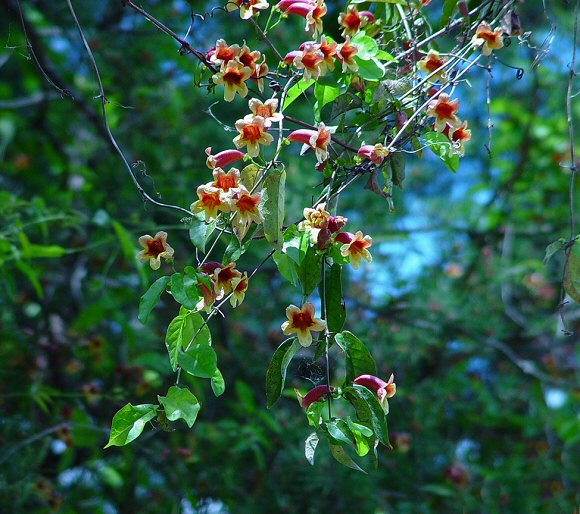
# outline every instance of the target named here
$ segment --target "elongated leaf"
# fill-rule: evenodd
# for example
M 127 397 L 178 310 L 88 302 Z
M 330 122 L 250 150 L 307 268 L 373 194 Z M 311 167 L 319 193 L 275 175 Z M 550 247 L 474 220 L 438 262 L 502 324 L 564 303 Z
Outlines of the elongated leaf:
M 109 440 L 105 448 L 112 446 L 122 446 L 127 444 L 136 439 L 142 432 L 146 423 L 156 416 L 157 406 L 152 404 L 146 404 L 133 406 L 129 403 L 117 412 L 113 418 L 110 436 Z
M 183 419 L 190 429 L 195 422 L 198 413 L 200 409 L 200 405 L 196 397 L 186 388 L 173 386 L 169 388 L 166 397 L 158 396 L 158 401 L 164 408 L 166 417 L 170 421 L 174 421 L 178 419 Z
M 273 259 L 281 275 L 293 285 L 297 286 L 299 281 L 298 276 L 296 265 L 294 261 L 290 259 L 288 255 L 279 251 L 275 251 L 273 255 Z
M 203 344 L 195 344 L 187 352 L 179 351 L 178 354 L 178 362 L 184 371 L 196 377 L 212 379 L 216 375 L 217 367 L 217 355 L 211 346 Z
M 141 323 L 145 324 L 147 321 L 150 314 L 157 304 L 171 279 L 169 276 L 163 276 L 155 281 L 149 288 L 141 298 L 139 303 L 138 318 Z
M 258 179 L 260 170 L 260 166 L 256 164 L 250 164 L 242 169 L 240 176 L 240 183 L 244 186 L 251 192 Z
M 216 225 L 216 219 L 208 224 L 205 220 L 205 214 L 203 212 L 193 215 L 192 217 L 189 229 L 189 236 L 192 243 L 198 250 L 204 253 L 207 241 L 215 229 Z
M 225 391 L 225 381 L 222 374 L 219 369 L 215 369 L 217 370 L 211 378 L 211 387 L 214 394 L 217 397 L 221 396 Z
M 314 459 L 317 446 L 319 442 L 319 436 L 314 432 L 309 435 L 305 441 L 305 456 L 308 462 L 312 465 L 314 465 Z
M 367 474 L 346 452 L 343 447 L 336 445 L 330 444 L 332 456 L 334 457 L 337 462 L 357 471 Z
M 314 94 L 317 101 L 316 108 L 317 118 L 319 119 L 323 107 L 333 101 L 341 95 L 340 88 L 316 83 L 314 90 Z
M 301 80 L 289 89 L 283 105 L 281 111 L 283 111 L 304 93 L 309 88 L 315 83 L 315 79 L 311 79 L 307 81 Z
M 285 381 L 287 368 L 294 355 L 302 347 L 295 338 L 291 338 L 284 341 L 277 349 L 274 353 L 266 374 L 266 387 L 267 407 L 269 408 L 273 406 L 279 398 L 283 389 Z
M 321 268 L 322 256 L 318 254 L 318 253 L 314 247 L 308 246 L 303 260 L 297 270 L 298 276 L 303 293 L 305 297 L 310 296 L 317 286 L 321 279 Z
M 566 291 L 575 302 L 580 303 L 580 251 L 575 243 L 568 256 L 565 269 L 564 284 L 563 284 Z
M 44 298 L 44 292 L 37 273 L 35 269 L 24 261 L 18 259 L 15 263 L 16 267 L 26 276 L 34 288 L 36 293 L 39 298 Z
M 346 361 L 346 382 L 351 382 L 357 377 L 363 374 L 367 374 L 376 375 L 377 373 L 375 361 L 366 347 L 355 335 L 348 331 L 345 331 L 335 335 L 335 341 L 345 353 Z
M 179 352 L 188 345 L 194 336 L 195 332 L 191 316 L 185 315 L 179 315 L 171 321 L 167 329 L 165 341 L 171 366 L 173 371 L 177 370 Z
M 285 170 L 273 170 L 264 181 L 264 186 L 262 190 L 262 200 L 260 204 L 261 211 L 264 221 L 263 225 L 265 238 L 269 242 L 277 246 L 281 246 L 282 242 L 282 235 L 281 230 L 283 226 L 285 207 L 285 184 L 286 174 Z
M 67 254 L 70 251 L 58 245 L 45 245 L 29 244 L 22 248 L 21 256 L 28 259 L 37 258 L 57 258 Z
M 374 393 L 365 387 L 357 385 L 343 388 L 342 393 L 344 398 L 352 404 L 355 409 L 357 415 L 358 421 L 371 427 L 379 441 L 386 446 L 390 448 L 391 446 L 388 439 L 388 434 L 386 416 Z
M 335 263 L 331 267 L 326 274 L 325 286 L 326 286 L 325 296 L 327 308 L 327 323 L 329 331 L 334 332 L 338 332 L 343 328 L 346 318 L 346 312 L 345 305 L 342 298 L 342 286 L 341 282 L 342 268 L 339 264 Z

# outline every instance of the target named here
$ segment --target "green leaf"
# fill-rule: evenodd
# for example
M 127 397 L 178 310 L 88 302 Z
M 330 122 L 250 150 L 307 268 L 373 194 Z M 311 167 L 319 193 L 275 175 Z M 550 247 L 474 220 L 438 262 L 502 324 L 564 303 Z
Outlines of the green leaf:
M 383 50 L 379 50 L 375 56 L 375 58 L 379 60 L 390 61 L 397 61 L 397 59 L 391 54 L 390 53 Z
M 376 81 L 382 79 L 385 73 L 385 69 L 381 62 L 375 58 L 368 60 L 364 60 L 358 57 L 358 54 L 355 58 L 359 68 L 358 73 L 363 79 L 367 80 Z
M 57 258 L 67 254 L 69 251 L 61 246 L 55 245 L 44 245 L 30 244 L 30 243 L 22 248 L 21 256 L 24 258 L 30 259 L 35 258 Z
M 301 347 L 298 341 L 294 338 L 290 338 L 281 343 L 274 353 L 268 368 L 266 376 L 266 386 L 267 408 L 272 407 L 280 397 L 285 381 L 287 368 L 293 357 Z
M 283 111 L 304 93 L 315 83 L 315 80 L 311 78 L 310 80 L 306 81 L 301 80 L 290 88 L 287 94 L 281 111 Z
M 217 370 L 211 378 L 211 387 L 214 394 L 217 397 L 221 396 L 225 391 L 225 381 L 222 374 L 219 369 L 215 369 Z
M 192 342 L 195 336 L 195 343 L 207 346 L 211 345 L 211 335 L 203 317 L 199 313 L 189 312 L 182 307 L 178 316 L 171 321 L 167 329 L 165 341 L 173 371 L 177 371 L 178 357 L 180 350 L 184 350 Z
M 365 387 L 356 384 L 352 386 L 343 388 L 342 392 L 342 396 L 354 406 L 357 415 L 358 421 L 371 426 L 376 436 L 381 443 L 390 448 L 391 446 L 388 439 L 388 434 L 386 416 L 374 393 Z
M 346 452 L 343 447 L 336 445 L 330 444 L 331 450 L 332 455 L 336 461 L 343 465 L 360 472 L 367 474 Z
M 171 279 L 169 276 L 163 276 L 155 281 L 149 288 L 141 298 L 139 303 L 138 318 L 141 323 L 145 324 L 147 321 L 150 314 L 157 304 Z
M 262 193 L 262 200 L 259 204 L 264 221 L 263 225 L 265 238 L 269 242 L 277 246 L 281 246 L 282 242 L 282 230 L 284 218 L 285 186 L 286 173 L 285 170 L 274 170 L 265 178 Z
M 447 136 L 441 133 L 433 131 L 425 134 L 424 137 L 425 141 L 429 147 L 443 162 L 453 173 L 457 172 L 459 165 L 459 156 L 452 153 L 452 146 Z
M 335 419 L 327 420 L 324 424 L 326 427 L 330 436 L 340 445 L 348 445 L 354 447 L 354 436 L 351 430 L 343 419 Z
M 252 163 L 251 165 L 245 166 L 242 170 L 240 174 L 240 183 L 245 186 L 248 191 L 252 191 L 258 179 L 260 171 L 260 166 Z
M 175 386 L 169 388 L 166 397 L 158 396 L 158 401 L 164 408 L 166 417 L 170 421 L 174 421 L 178 419 L 183 419 L 190 429 L 195 422 L 198 413 L 200 409 L 200 405 L 196 397 L 186 388 L 182 388 Z
M 189 236 L 192 243 L 197 249 L 203 253 L 205 253 L 205 248 L 207 241 L 215 229 L 216 227 L 217 220 L 214 220 L 208 224 L 205 220 L 205 214 L 202 212 L 194 215 L 192 217 L 189 229 Z
M 378 45 L 375 39 L 367 35 L 366 35 L 364 31 L 360 31 L 351 41 L 358 49 L 356 56 L 357 57 L 365 61 L 369 60 L 376 56 L 379 51 Z
M 273 259 L 281 275 L 287 280 L 294 286 L 298 285 L 299 281 L 296 264 L 288 255 L 279 251 L 275 251 L 273 255 Z
M 353 422 L 350 418 L 347 418 L 347 423 L 352 433 L 355 440 L 355 446 L 357 453 L 360 457 L 367 455 L 373 445 L 373 442 L 377 440 L 374 438 L 374 434 L 371 429 L 363 425 Z M 370 438 L 372 442 L 369 441 L 369 437 Z
M 388 158 L 391 169 L 391 179 L 393 184 L 401 188 L 405 177 L 405 167 L 406 163 L 404 154 L 400 152 L 396 152 L 390 154 Z
M 183 275 L 179 273 L 176 273 L 171 276 L 171 293 L 175 300 L 187 309 L 191 310 L 195 309 L 197 304 L 201 300 L 201 295 L 197 286 L 197 281 L 195 277 L 190 275 Z
M 116 234 L 124 256 L 128 262 L 136 262 L 135 255 L 136 257 L 136 251 L 131 234 L 117 221 L 115 219 L 111 222 Z M 137 265 L 136 267 L 140 276 L 141 282 L 144 286 L 147 282 L 147 280 L 145 272 L 142 266 Z
M 217 355 L 215 351 L 212 347 L 205 344 L 195 344 L 187 352 L 179 351 L 177 358 L 179 364 L 183 370 L 192 375 L 201 378 L 206 378 L 211 379 L 216 375 L 217 367 Z
M 326 289 L 325 293 L 327 321 L 328 330 L 331 332 L 339 332 L 343 328 L 346 318 L 346 314 L 345 305 L 342 298 L 342 286 L 341 282 L 342 268 L 339 264 L 334 263 L 327 272 L 325 282 Z
M 543 261 L 544 264 L 547 264 L 552 257 L 558 252 L 565 247 L 566 243 L 566 239 L 561 238 L 553 242 L 546 247 L 545 254 Z
M 133 406 L 129 403 L 117 412 L 113 418 L 109 441 L 105 447 L 126 445 L 137 438 L 142 432 L 146 423 L 155 417 L 158 406 L 151 404 L 146 404 Z
M 445 0 L 444 2 L 442 15 L 441 18 L 441 27 L 446 26 L 449 22 L 457 6 L 458 0 Z
M 579 251 L 576 244 L 574 244 L 568 255 L 565 267 L 565 272 L 563 285 L 566 291 L 575 302 L 580 303 L 580 258 Z
M 308 462 L 312 465 L 314 465 L 314 459 L 317 446 L 319 442 L 319 436 L 314 432 L 309 435 L 305 441 L 305 456 Z
M 35 290 L 36 293 L 39 298 L 43 298 L 44 294 L 42 286 L 38 277 L 38 274 L 34 268 L 25 262 L 21 260 L 16 260 L 15 263 L 16 267 L 26 276 Z
M 366 347 L 355 335 L 348 331 L 345 331 L 335 335 L 335 341 L 345 353 L 346 367 L 346 375 L 345 382 L 350 383 L 357 377 L 363 374 L 377 375 L 377 373 L 375 361 Z
M 298 278 L 301 285 L 304 296 L 306 297 L 310 296 L 317 286 L 321 279 L 321 267 L 322 257 L 313 246 L 308 246 L 304 257 L 300 265 L 297 269 Z
M 317 101 L 315 108 L 317 119 L 320 119 L 320 114 L 324 106 L 330 103 L 340 96 L 341 92 L 340 88 L 316 83 L 314 90 L 314 94 Z

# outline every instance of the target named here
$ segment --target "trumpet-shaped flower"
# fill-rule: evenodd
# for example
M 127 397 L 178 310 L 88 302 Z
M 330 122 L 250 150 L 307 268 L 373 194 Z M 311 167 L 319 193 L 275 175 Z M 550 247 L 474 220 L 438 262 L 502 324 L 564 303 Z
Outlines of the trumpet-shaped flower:
M 219 72 L 213 75 L 212 79 L 215 84 L 224 86 L 224 99 L 229 102 L 232 101 L 237 93 L 243 98 L 247 95 L 248 89 L 245 82 L 251 77 L 252 71 L 249 67 L 245 66 L 237 60 L 233 59 L 228 61 Z
M 232 295 L 230 298 L 230 302 L 233 308 L 242 303 L 245 297 L 245 294 L 248 288 L 248 279 L 247 272 L 244 272 L 242 276 L 233 278 L 231 281 Z
M 311 31 L 314 38 L 317 38 L 323 31 L 323 23 L 322 19 L 327 12 L 327 8 L 323 0 L 317 0 L 314 2 L 306 0 L 302 1 L 286 2 L 280 2 L 278 6 L 284 5 L 287 6 L 285 13 L 288 14 L 295 14 L 301 16 L 306 19 L 305 31 Z
M 394 382 L 394 374 L 392 374 L 387 382 L 373 375 L 362 375 L 358 377 L 353 381 L 355 384 L 364 386 L 376 393 L 379 401 L 384 410 L 388 413 L 388 404 L 387 400 L 395 395 L 396 391 L 396 385 Z
M 306 395 L 302 396 L 296 388 L 295 391 L 301 406 L 302 407 L 307 410 L 311 404 L 326 398 L 334 392 L 335 388 L 331 386 L 325 385 L 319 385 L 309 391 Z
M 223 65 L 230 61 L 235 59 L 240 53 L 240 49 L 239 45 L 228 45 L 224 39 L 218 39 L 214 48 L 208 53 L 208 57 L 211 63 L 215 64 L 219 66 Z
M 494 31 L 492 30 L 490 25 L 485 22 L 481 22 L 477 28 L 471 42 L 474 47 L 482 47 L 482 54 L 485 56 L 489 56 L 493 50 L 501 49 L 504 46 L 502 37 L 503 33 L 503 28 L 498 28 Z
M 423 72 L 429 74 L 434 73 L 433 78 L 438 79 L 442 82 L 447 82 L 447 74 L 444 68 L 444 66 L 448 59 L 440 55 L 437 51 L 433 50 L 429 50 L 426 56 L 417 63 L 418 69 Z
M 328 151 L 327 147 L 331 140 L 331 135 L 332 131 L 325 126 L 322 121 L 316 131 L 308 129 L 300 129 L 293 132 L 288 136 L 289 141 L 304 143 L 303 151 L 309 147 L 315 150 L 318 163 L 324 162 L 328 157 Z
M 310 235 L 312 243 L 317 243 L 319 234 L 323 230 L 327 229 L 328 227 L 331 216 L 329 212 L 325 210 L 326 204 L 322 203 L 317 205 L 315 209 L 309 208 L 304 208 L 303 214 L 305 219 L 299 223 L 298 228 L 302 231 L 310 231 Z
M 362 231 L 358 231 L 354 234 L 347 232 L 341 232 L 336 237 L 336 241 L 343 243 L 341 247 L 341 256 L 350 258 L 350 262 L 354 269 L 358 269 L 363 259 L 370 263 L 372 261 L 372 257 L 368 249 L 372 244 L 372 238 L 369 236 L 363 236 Z
M 299 342 L 302 346 L 307 347 L 311 345 L 312 341 L 312 336 L 311 331 L 322 331 L 326 329 L 326 321 L 315 317 L 315 308 L 312 303 L 307 302 L 300 308 L 294 305 L 287 306 L 286 315 L 288 320 L 281 325 L 284 335 L 289 335 L 296 334 Z
M 278 100 L 274 98 L 266 100 L 264 103 L 258 99 L 252 98 L 249 102 L 249 107 L 251 111 L 254 116 L 261 116 L 267 121 L 272 123 L 281 121 L 284 117 L 282 113 L 276 111 L 279 104 Z
M 363 11 L 359 12 L 356 6 L 352 5 L 347 8 L 346 13 L 341 13 L 338 19 L 339 25 L 343 27 L 342 36 L 346 37 L 347 35 L 354 36 L 359 30 L 367 25 L 369 21 L 374 21 L 375 19 L 374 15 L 368 11 Z
M 215 269 L 212 279 L 215 283 L 218 296 L 224 296 L 232 291 L 233 279 L 242 277 L 242 275 L 239 271 L 235 269 L 236 263 L 232 262 L 226 266 L 221 265 Z
M 211 169 L 219 168 L 223 168 L 226 166 L 244 158 L 245 154 L 241 151 L 232 149 L 228 150 L 225 150 L 214 155 L 212 155 L 212 148 L 208 147 L 205 151 L 207 156 L 206 165 Z
M 463 122 L 460 126 L 456 127 L 447 126 L 443 133 L 447 135 L 450 140 L 452 144 L 452 151 L 458 155 L 462 157 L 464 154 L 464 142 L 471 140 L 471 130 L 467 129 L 468 123 L 467 121 L 463 121 Z
M 166 260 L 171 261 L 174 254 L 174 249 L 167 244 L 167 233 L 164 231 L 160 231 L 155 234 L 155 238 L 149 235 L 144 235 L 139 238 L 139 244 L 145 249 L 138 253 L 137 257 L 141 262 L 145 262 L 149 261 L 150 267 L 154 270 L 159 269 L 161 264 L 160 260 L 162 256 Z
M 216 218 L 220 212 L 230 212 L 230 207 L 223 197 L 223 192 L 210 184 L 205 184 L 197 187 L 197 193 L 199 200 L 193 203 L 190 208 L 192 213 L 204 212 L 206 221 Z
M 233 168 L 226 173 L 220 167 L 215 168 L 213 172 L 214 182 L 210 184 L 211 186 L 221 190 L 226 193 L 232 189 L 239 187 L 239 182 L 240 174 L 239 169 Z
M 440 132 L 444 131 L 447 124 L 453 127 L 457 127 L 461 124 L 461 120 L 456 115 L 459 109 L 459 100 L 455 100 L 451 101 L 449 95 L 445 93 L 441 93 L 436 100 L 432 100 L 428 105 L 427 111 L 426 111 L 429 116 L 436 118 L 434 126 L 435 131 Z
M 244 237 L 248 229 L 252 222 L 259 224 L 263 223 L 263 218 L 259 210 L 259 206 L 262 196 L 258 193 L 253 195 L 244 188 L 241 188 L 232 195 L 231 203 L 232 209 L 236 214 L 233 220 L 234 228 L 240 240 Z
M 303 79 L 308 81 L 311 77 L 317 79 L 324 74 L 326 67 L 324 66 L 325 56 L 320 50 L 320 46 L 318 43 L 310 42 L 305 44 L 301 52 L 296 55 L 293 60 L 293 65 L 298 69 L 304 70 Z
M 268 9 L 269 5 L 267 0 L 228 0 L 226 5 L 226 9 L 230 12 L 239 9 L 240 11 L 240 17 L 243 19 L 248 19 L 255 15 L 260 13 L 256 11 Z
M 374 145 L 363 145 L 358 151 L 357 155 L 362 158 L 371 160 L 375 165 L 380 165 L 389 154 L 388 150 L 381 144 L 379 143 Z
M 358 71 L 358 65 L 355 59 L 355 57 L 358 52 L 358 48 L 350 43 L 350 36 L 347 36 L 345 42 L 337 47 L 337 52 L 336 56 L 338 60 L 342 63 L 342 71 L 345 72 L 349 69 L 354 72 Z
M 252 157 L 258 157 L 260 150 L 260 145 L 268 146 L 272 143 L 273 139 L 272 135 L 267 133 L 270 123 L 265 120 L 262 116 L 247 115 L 244 119 L 236 121 L 235 127 L 239 131 L 239 135 L 234 138 L 233 142 L 237 148 L 247 147 L 248 154 Z

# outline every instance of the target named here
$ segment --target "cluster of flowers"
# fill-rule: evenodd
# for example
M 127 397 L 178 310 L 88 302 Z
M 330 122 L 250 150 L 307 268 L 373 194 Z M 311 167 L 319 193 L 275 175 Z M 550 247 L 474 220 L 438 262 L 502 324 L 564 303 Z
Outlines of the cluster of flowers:
M 199 310 L 208 310 L 213 306 L 216 301 L 220 300 L 231 293 L 230 302 L 234 308 L 243 302 L 248 286 L 248 279 L 247 272 L 242 273 L 236 269 L 236 263 L 232 262 L 227 265 L 224 265 L 218 262 L 207 262 L 201 265 L 200 270 L 207 280 L 201 280 L 198 284 L 203 297 L 195 307 Z
M 223 85 L 225 90 L 224 95 L 224 99 L 229 102 L 233 100 L 237 92 L 242 97 L 247 96 L 248 90 L 246 82 L 251 79 L 256 82 L 261 92 L 264 88 L 264 78 L 269 71 L 265 59 L 259 51 L 251 51 L 245 43 L 240 47 L 239 45 L 228 45 L 224 39 L 218 39 L 214 48 L 207 53 L 207 59 L 213 64 L 219 67 L 219 72 L 213 75 L 212 80 L 217 85 Z
M 226 173 L 219 165 L 226 165 L 244 157 L 243 153 L 237 150 L 227 150 L 211 156 L 211 147 L 205 151 L 208 155 L 206 163 L 213 171 L 213 181 L 199 186 L 197 190 L 198 200 L 191 205 L 190 209 L 193 214 L 204 212 L 206 222 L 217 218 L 221 212 L 234 214 L 230 219 L 233 228 L 240 241 L 245 236 L 252 222 L 261 224 L 263 219 L 259 209 L 261 198 L 260 193 L 252 194 L 240 181 L 240 171 L 236 168 L 232 168 Z
M 459 108 L 459 100 L 450 100 L 449 94 L 441 93 L 436 100 L 431 101 L 428 105 L 427 110 L 428 115 L 435 118 L 434 130 L 446 134 L 452 145 L 452 151 L 460 156 L 464 156 L 464 143 L 471 139 L 471 132 L 467 127 L 467 121 L 462 121 L 457 115 Z M 503 29 L 499 28 L 494 31 L 489 24 L 482 22 L 477 28 L 471 42 L 474 47 L 481 49 L 483 55 L 489 56 L 493 50 L 497 50 L 503 47 Z M 429 50 L 426 56 L 417 63 L 417 67 L 421 71 L 429 74 L 433 79 L 437 79 L 442 83 L 447 82 L 447 74 L 445 68 L 448 59 L 434 50 Z
M 298 228 L 302 231 L 309 231 L 312 244 L 317 244 L 317 248 L 322 251 L 327 247 L 333 237 L 335 242 L 342 243 L 340 251 L 343 257 L 348 258 L 354 269 L 358 269 L 363 259 L 369 263 L 373 260 L 368 248 L 372 246 L 372 238 L 369 236 L 364 236 L 362 231 L 358 231 L 354 234 L 350 232 L 341 232 L 341 230 L 346 224 L 348 219 L 342 216 L 332 216 L 329 212 L 325 210 L 326 204 L 321 202 L 314 208 L 305 208 L 303 212 L 305 219 L 299 223 Z

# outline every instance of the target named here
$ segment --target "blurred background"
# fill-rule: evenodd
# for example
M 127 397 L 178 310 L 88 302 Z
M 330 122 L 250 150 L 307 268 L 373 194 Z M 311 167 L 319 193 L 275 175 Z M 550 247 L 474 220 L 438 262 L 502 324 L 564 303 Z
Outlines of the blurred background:
M 150 427 L 130 446 L 103 450 L 113 414 L 126 403 L 152 403 L 175 381 L 167 361 L 163 332 L 179 308 L 167 295 L 144 326 L 137 319 L 138 298 L 159 275 L 135 260 L 139 235 L 167 230 L 179 266 L 194 263 L 193 247 L 179 214 L 144 203 L 103 131 L 95 77 L 65 1 L 22 0 L 22 14 L 34 55 L 27 49 L 17 2 L 0 1 L 2 44 L 0 51 L 0 486 L 0 513 L 302 513 L 567 512 L 580 508 L 580 354 L 577 346 L 580 310 L 572 301 L 563 310 L 571 335 L 566 336 L 558 311 L 564 260 L 562 251 L 544 265 L 545 246 L 570 233 L 568 200 L 570 148 L 565 98 L 573 45 L 573 6 L 564 2 L 522 2 L 519 9 L 525 44 L 515 40 L 498 55 L 502 62 L 525 70 L 519 80 L 515 69 L 495 61 L 490 84 L 492 136 L 490 145 L 486 103 L 487 71 L 475 68 L 460 89 L 462 112 L 474 134 L 455 175 L 434 154 L 408 155 L 403 189 L 395 191 L 395 212 L 360 181 L 340 197 L 339 212 L 373 238 L 373 264 L 348 273 L 343 287 L 347 305 L 347 327 L 368 345 L 384 378 L 394 371 L 398 394 L 390 401 L 389 430 L 394 450 L 380 450 L 379 467 L 366 475 L 338 466 L 322 447 L 312 468 L 304 458 L 304 440 L 311 431 L 291 388 L 307 389 L 323 380 L 325 368 L 306 351 L 297 354 L 289 369 L 285 395 L 271 411 L 265 408 L 265 372 L 275 347 L 283 340 L 284 307 L 302 300 L 269 261 L 253 279 L 245 303 L 210 322 L 227 390 L 215 399 L 206 380 L 184 378 L 204 406 L 192 431 L 183 424 L 171 433 Z M 189 208 L 198 185 L 209 181 L 204 148 L 230 148 L 232 137 L 207 111 L 222 95 L 194 85 L 208 80 L 193 57 L 180 55 L 178 45 L 120 2 L 75 1 L 74 5 L 98 63 L 108 100 L 110 125 L 145 189 L 161 201 Z M 204 52 L 219 38 L 267 50 L 236 14 L 221 13 L 194 22 L 189 42 Z M 301 158 L 287 157 L 287 221 L 297 221 L 318 190 L 321 175 L 312 169 L 313 158 Z M 205 11 L 205 2 L 146 0 L 143 7 L 183 36 L 189 27 L 191 10 Z M 283 54 L 303 41 L 303 19 L 292 16 L 272 34 L 273 41 Z M 239 99 L 212 107 L 214 117 L 230 126 L 247 112 L 247 103 Z M 241 258 L 238 269 L 252 270 L 270 250 L 260 242 Z M 330 1 L 325 31 L 338 40 L 337 18 L 343 4 Z M 295 116 L 311 122 L 312 110 L 305 100 Z M 343 378 L 342 360 L 331 360 L 336 384 Z M 429 7 L 436 28 L 443 2 L 433 1 Z M 571 101 L 578 133 L 580 104 L 575 96 Z M 454 42 L 438 41 L 442 52 Z

